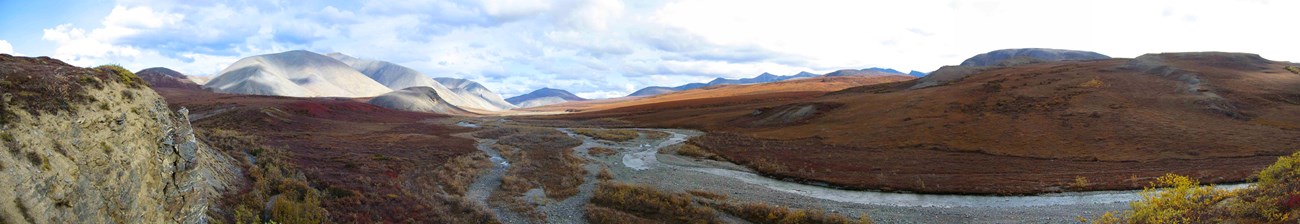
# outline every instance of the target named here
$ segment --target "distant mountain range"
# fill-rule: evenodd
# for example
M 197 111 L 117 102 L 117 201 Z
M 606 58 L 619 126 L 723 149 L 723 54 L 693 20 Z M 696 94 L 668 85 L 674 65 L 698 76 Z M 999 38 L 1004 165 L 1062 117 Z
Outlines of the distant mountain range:
M 279 53 L 254 56 L 242 59 L 221 72 L 205 84 L 204 88 L 219 92 L 240 94 L 303 97 L 372 97 L 386 95 L 376 104 L 394 109 L 441 113 L 465 111 L 499 111 L 512 109 L 516 107 L 504 101 L 501 96 L 489 90 L 478 83 L 461 79 L 442 78 L 435 80 L 415 70 L 390 62 L 357 58 L 339 53 L 332 53 L 327 56 L 304 50 L 297 50 Z M 159 75 L 149 75 L 164 81 L 175 76 L 158 69 Z M 413 107 L 409 105 L 395 106 L 393 102 L 412 102 L 417 100 L 422 107 Z M 422 89 L 411 89 L 411 87 L 429 87 Z
M 800 72 L 794 75 L 782 76 L 775 75 L 768 73 L 763 73 L 752 78 L 731 79 L 721 78 L 717 78 L 707 83 L 691 83 L 674 87 L 653 86 L 643 88 L 628 95 L 629 97 L 642 96 L 650 96 L 693 89 L 711 86 L 722 85 L 735 85 L 767 83 L 803 78 L 847 76 L 864 76 L 875 75 L 879 76 L 890 75 L 910 75 L 919 77 L 927 74 L 916 71 L 909 73 L 903 73 L 893 69 L 873 67 L 859 70 L 849 69 L 840 70 L 822 75 L 806 72 Z
M 525 108 L 542 106 L 572 101 L 583 101 L 588 100 L 564 90 L 548 88 L 542 88 L 529 93 L 517 96 L 506 99 L 506 101 L 515 105 L 521 108 Z

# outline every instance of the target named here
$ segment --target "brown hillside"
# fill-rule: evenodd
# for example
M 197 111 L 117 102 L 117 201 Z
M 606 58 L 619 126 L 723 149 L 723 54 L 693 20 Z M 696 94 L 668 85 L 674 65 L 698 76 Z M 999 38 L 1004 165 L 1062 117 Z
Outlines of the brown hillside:
M 1135 188 L 1167 172 L 1186 174 L 1210 182 L 1240 181 L 1300 145 L 1300 75 L 1285 70 L 1286 64 L 1266 60 L 1256 55 L 1224 53 L 1151 54 L 1137 58 L 1076 62 L 1053 62 L 985 69 L 946 85 L 910 90 L 913 81 L 852 88 L 817 98 L 768 96 L 736 101 L 737 97 L 696 100 L 694 105 L 678 105 L 662 111 L 643 107 L 627 113 L 597 112 L 568 116 L 572 118 L 615 117 L 632 122 L 657 126 L 699 128 L 711 133 L 695 141 L 730 159 L 772 175 L 825 182 L 849 187 L 959 193 L 1032 193 L 1062 190 Z M 1085 186 L 1068 186 L 1079 176 L 1092 181 Z

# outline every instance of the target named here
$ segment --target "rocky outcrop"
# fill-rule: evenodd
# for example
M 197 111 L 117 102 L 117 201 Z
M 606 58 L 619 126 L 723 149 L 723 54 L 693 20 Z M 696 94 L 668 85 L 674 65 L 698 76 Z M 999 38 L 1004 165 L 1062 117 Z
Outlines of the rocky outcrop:
M 216 211 L 218 200 L 225 191 L 235 186 L 243 175 L 230 158 L 196 140 L 187 118 L 187 110 L 170 111 L 160 96 L 139 83 L 143 81 L 126 70 L 107 66 L 95 69 L 79 68 L 49 58 L 25 58 L 0 55 L 0 88 L 5 107 L 0 112 L 4 119 L 0 119 L 0 173 L 0 223 L 206 223 Z

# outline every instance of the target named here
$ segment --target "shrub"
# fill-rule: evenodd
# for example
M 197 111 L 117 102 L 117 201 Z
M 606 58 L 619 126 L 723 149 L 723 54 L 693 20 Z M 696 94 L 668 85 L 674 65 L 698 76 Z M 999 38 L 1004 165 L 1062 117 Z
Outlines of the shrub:
M 1131 210 L 1120 213 L 1108 213 L 1094 220 L 1079 219 L 1096 223 L 1220 223 L 1224 222 L 1237 223 L 1272 223 L 1295 222 L 1300 215 L 1300 152 L 1282 157 L 1276 162 L 1259 173 L 1259 181 L 1249 187 L 1231 191 L 1215 189 L 1211 186 L 1199 186 L 1196 181 L 1184 176 L 1169 174 L 1158 178 L 1153 187 L 1162 187 L 1163 191 L 1157 191 L 1157 188 L 1148 188 L 1141 193 L 1141 200 L 1130 203 Z
M 1296 74 L 1300 74 L 1300 67 L 1294 66 L 1286 66 L 1285 69 L 1291 72 Z
M 592 204 L 599 206 L 621 211 L 641 218 L 657 220 L 672 223 L 720 223 L 716 216 L 715 211 L 709 208 L 695 204 L 691 196 L 686 194 L 662 192 L 649 186 L 633 185 L 605 182 L 600 184 L 591 200 Z
M 118 81 L 132 88 L 138 88 L 142 83 L 146 83 L 143 80 L 130 71 L 118 65 L 114 64 L 107 64 L 96 67 L 96 69 L 105 71 L 110 72 L 115 75 Z
M 1091 186 L 1091 184 L 1086 177 L 1081 176 L 1077 176 L 1074 181 L 1071 185 L 1072 188 L 1079 190 L 1085 189 L 1086 187 Z
M 832 214 L 819 210 L 793 209 L 765 204 L 751 203 L 744 204 L 730 204 L 719 206 L 724 210 L 731 214 L 751 222 L 758 223 L 787 223 L 791 224 L 814 223 L 872 223 L 868 216 L 862 215 L 859 219 L 855 220 L 839 214 Z
M 1101 80 L 1097 78 L 1094 78 L 1086 82 L 1080 84 L 1079 86 L 1085 88 L 1098 88 L 1104 85 L 1104 84 Z

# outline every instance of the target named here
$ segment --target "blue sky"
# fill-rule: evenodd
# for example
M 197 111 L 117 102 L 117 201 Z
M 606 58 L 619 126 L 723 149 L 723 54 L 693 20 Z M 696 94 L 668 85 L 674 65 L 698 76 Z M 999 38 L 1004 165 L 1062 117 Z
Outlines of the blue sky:
M 674 86 L 692 82 L 705 82 L 716 77 L 741 78 L 768 72 L 784 76 L 802 71 L 821 73 L 848 68 L 885 67 L 901 70 L 931 71 L 943 65 L 956 64 L 968 56 L 996 49 L 1034 47 L 1090 50 L 1116 57 L 1135 57 L 1145 53 L 1199 51 L 1254 52 L 1272 60 L 1300 61 L 1300 51 L 1295 51 L 1294 9 L 1300 9 L 1300 1 L 1264 0 L 1059 1 L 1051 0 L 959 1 L 849 1 L 677 0 L 652 1 L 574 0 L 395 1 L 170 1 L 146 0 L 30 1 L 0 0 L 0 53 L 51 56 L 83 67 L 114 62 L 135 70 L 162 65 L 192 75 L 214 75 L 241 57 L 299 49 L 323 53 L 336 52 L 399 63 L 434 77 L 458 77 L 478 81 L 507 97 L 544 87 L 567 89 L 588 98 L 617 97 L 650 85 Z

